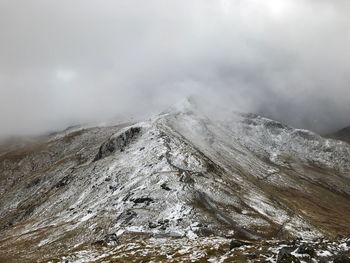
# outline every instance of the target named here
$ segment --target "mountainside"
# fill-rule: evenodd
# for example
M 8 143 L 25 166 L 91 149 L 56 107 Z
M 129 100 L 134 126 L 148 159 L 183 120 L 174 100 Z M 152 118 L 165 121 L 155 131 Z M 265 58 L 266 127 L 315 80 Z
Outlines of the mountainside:
M 144 122 L 124 124 L 111 127 L 77 128 L 56 134 L 32 144 L 0 152 L 0 262 L 64 261 L 67 257 L 72 261 L 93 255 L 95 262 L 107 256 L 111 259 L 113 254 L 126 253 L 125 257 L 113 260 L 120 263 L 131 260 L 127 244 L 140 242 L 148 248 L 174 240 L 200 240 L 209 244 L 232 238 L 254 242 L 273 239 L 286 240 L 300 237 L 304 239 L 333 238 L 350 235 L 350 145 L 340 141 L 324 138 L 309 131 L 291 128 L 282 124 L 256 115 L 233 112 L 229 118 L 219 119 L 206 117 L 191 105 L 171 110 Z
M 333 138 L 335 139 L 344 141 L 350 143 L 350 126 L 348 127 L 346 127 L 334 133 L 328 135 L 327 137 Z

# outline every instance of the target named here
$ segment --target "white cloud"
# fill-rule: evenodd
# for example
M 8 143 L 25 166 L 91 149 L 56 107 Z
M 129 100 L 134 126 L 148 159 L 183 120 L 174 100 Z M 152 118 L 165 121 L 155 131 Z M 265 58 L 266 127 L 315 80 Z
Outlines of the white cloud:
M 77 77 L 77 73 L 73 70 L 63 69 L 59 69 L 55 71 L 55 76 L 57 79 L 59 81 L 69 83 L 67 82 L 71 82 Z
M 314 0 L 190 0 L 152 0 L 148 1 L 96 0 L 50 0 L 0 1 L 0 124 L 0 134 L 4 134 L 9 126 L 14 133 L 29 130 L 42 131 L 61 128 L 72 123 L 107 118 L 117 115 L 142 114 L 152 113 L 189 94 L 201 95 L 229 105 L 235 105 L 243 110 L 266 114 L 294 125 L 322 131 L 349 124 L 350 98 L 348 84 L 350 80 L 350 50 L 348 44 L 350 40 L 350 5 L 348 1 Z

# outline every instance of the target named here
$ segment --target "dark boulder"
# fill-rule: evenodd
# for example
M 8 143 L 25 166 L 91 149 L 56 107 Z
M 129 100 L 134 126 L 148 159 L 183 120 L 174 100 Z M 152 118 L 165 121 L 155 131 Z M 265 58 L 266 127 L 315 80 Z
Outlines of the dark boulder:
M 230 245 L 230 250 L 235 249 L 233 248 L 238 248 L 242 246 L 248 245 L 249 243 L 243 241 L 235 240 L 231 240 Z
M 115 186 L 110 185 L 109 188 L 112 192 L 116 191 L 118 188 L 119 187 Z
M 141 198 L 137 198 L 130 200 L 132 201 L 136 204 L 146 203 L 144 204 L 148 205 L 149 205 L 149 204 L 154 202 L 155 201 L 151 198 L 147 197 L 139 197 Z
M 149 228 L 153 229 L 158 227 L 159 225 L 155 223 L 151 222 L 148 223 Z
M 313 258 L 314 257 L 316 256 L 316 253 L 314 249 L 311 245 L 307 244 L 301 244 L 298 249 L 297 252 L 299 254 L 306 254 Z
M 112 234 L 107 234 L 104 239 L 107 243 L 111 243 L 113 242 L 118 243 L 118 238 L 116 234 L 114 233 Z
M 41 181 L 41 179 L 39 178 L 37 178 L 35 179 L 28 184 L 27 187 L 28 188 L 34 187 L 34 186 L 38 185 Z
M 104 238 L 93 243 L 93 245 L 102 246 L 115 245 L 119 244 L 119 241 L 117 236 L 114 232 L 113 234 L 107 234 Z
M 181 176 L 180 177 L 180 182 L 182 182 L 188 184 L 194 184 L 195 182 L 193 178 L 192 178 L 190 173 L 187 171 L 183 171 Z
M 204 237 L 208 237 L 214 235 L 215 235 L 215 231 L 211 229 L 206 226 L 202 227 L 201 227 L 197 230 L 194 232 L 199 236 Z
M 168 191 L 172 190 L 166 185 L 168 184 L 164 183 L 161 185 L 161 188 L 167 191 Z
M 68 185 L 71 179 L 70 176 L 66 176 L 62 178 L 55 186 L 55 188 L 60 188 L 65 186 Z
M 301 262 L 298 258 L 291 254 L 292 249 L 288 247 L 286 248 L 282 248 L 279 252 L 277 259 L 277 263 L 299 263 Z

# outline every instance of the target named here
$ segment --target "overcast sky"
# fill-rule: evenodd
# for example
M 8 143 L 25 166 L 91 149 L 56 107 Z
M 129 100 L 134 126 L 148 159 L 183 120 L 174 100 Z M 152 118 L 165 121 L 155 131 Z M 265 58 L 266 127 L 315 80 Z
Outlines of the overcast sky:
M 140 0 L 0 0 L 0 136 L 21 133 L 42 132 L 63 128 L 68 125 L 90 121 L 97 121 L 120 116 L 138 116 L 156 113 L 188 95 L 201 96 L 237 110 L 254 112 L 266 115 L 294 126 L 307 128 L 322 132 L 350 125 L 350 0 Z

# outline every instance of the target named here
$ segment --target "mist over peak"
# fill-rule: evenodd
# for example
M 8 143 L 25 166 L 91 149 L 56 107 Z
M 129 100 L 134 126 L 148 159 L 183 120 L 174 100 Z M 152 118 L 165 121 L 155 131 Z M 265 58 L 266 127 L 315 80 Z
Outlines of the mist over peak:
M 98 122 L 113 118 L 140 118 L 156 114 L 170 107 L 183 98 L 190 95 L 206 100 L 213 114 L 222 107 L 260 114 L 286 123 L 292 126 L 314 130 L 323 133 L 350 125 L 349 63 L 350 59 L 349 43 L 350 39 L 349 19 L 350 5 L 347 1 L 284 0 L 210 1 L 164 1 L 154 0 L 146 2 L 138 0 L 130 2 L 120 1 L 40 1 L 29 0 L 24 2 L 14 1 L 0 1 L 0 12 L 0 136 L 44 133 L 80 123 Z

